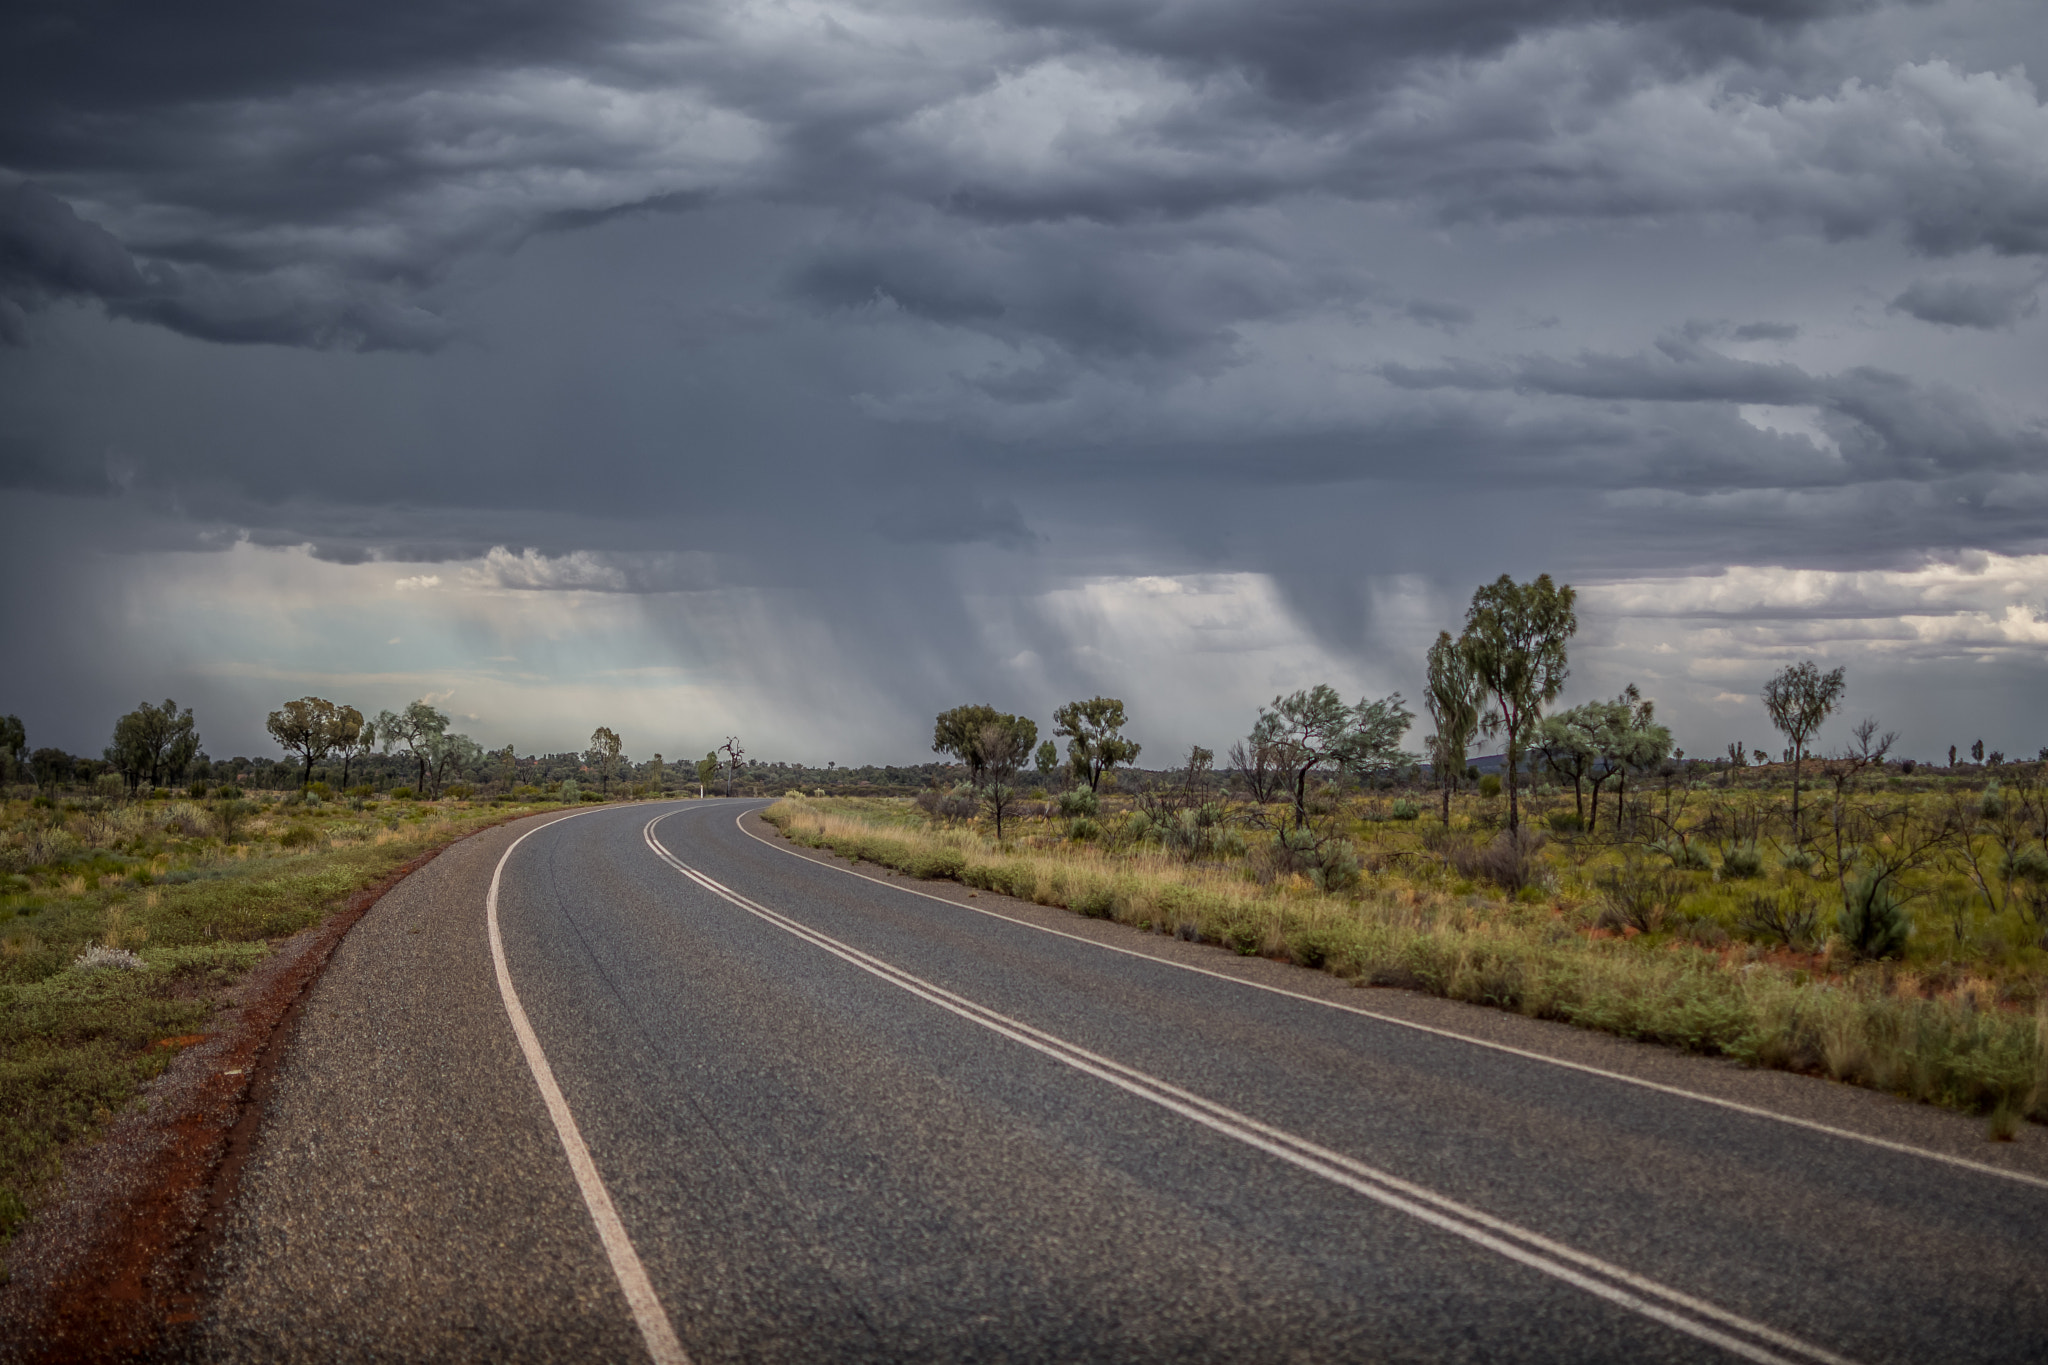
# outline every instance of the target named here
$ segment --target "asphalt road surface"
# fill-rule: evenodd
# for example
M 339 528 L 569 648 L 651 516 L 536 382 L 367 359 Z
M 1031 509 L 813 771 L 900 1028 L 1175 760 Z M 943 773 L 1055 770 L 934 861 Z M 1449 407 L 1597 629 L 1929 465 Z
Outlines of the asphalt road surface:
M 2048 1358 L 2048 1181 L 2027 1144 L 1994 1148 L 1966 1121 L 1836 1087 L 1660 1053 L 1628 1066 L 1683 1095 L 1587 1064 L 1587 1048 L 1632 1046 L 1430 1001 L 1442 1033 L 1367 1014 L 1398 995 L 947 887 L 876 880 L 763 838 L 746 802 L 618 806 L 497 829 L 459 844 L 388 895 L 346 939 L 308 1004 L 212 1273 L 213 1299 L 191 1347 L 205 1360 L 1178 1361 L 2039 1361 Z M 1557 1034 L 1558 1065 L 1525 1044 Z

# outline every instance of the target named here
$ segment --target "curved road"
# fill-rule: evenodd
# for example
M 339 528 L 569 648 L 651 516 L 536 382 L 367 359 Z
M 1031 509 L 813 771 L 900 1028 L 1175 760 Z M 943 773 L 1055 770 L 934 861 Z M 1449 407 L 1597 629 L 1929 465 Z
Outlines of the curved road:
M 2030 1151 L 1951 1141 L 1958 1120 L 1788 1077 L 1751 1082 L 1717 1064 L 1657 1054 L 1662 1084 L 1728 1096 L 1780 1095 L 1794 1122 L 1368 1014 L 1378 996 L 1216 952 L 948 889 L 898 885 L 764 839 L 749 802 L 617 806 L 497 829 L 458 844 L 390 894 L 346 938 L 312 997 L 283 1066 L 190 1349 L 204 1360 L 952 1360 L 2020 1361 L 2048 1359 L 2048 1182 Z M 1492 1037 L 1548 1037 L 1542 1026 L 1496 1017 Z M 1814 1115 L 1909 1148 L 1830 1132 Z

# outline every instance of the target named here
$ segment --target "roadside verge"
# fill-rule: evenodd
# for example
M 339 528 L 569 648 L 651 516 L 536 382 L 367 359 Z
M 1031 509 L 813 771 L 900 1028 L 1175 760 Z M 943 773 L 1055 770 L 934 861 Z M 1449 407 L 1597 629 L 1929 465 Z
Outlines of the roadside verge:
M 460 831 L 351 894 L 316 924 L 285 939 L 226 993 L 203 1039 L 183 1048 L 132 1107 L 109 1123 L 99 1141 L 66 1153 L 60 1189 L 42 1202 L 6 1251 L 8 1282 L 0 1288 L 0 1359 L 26 1362 L 124 1360 L 161 1354 L 198 1311 L 198 1271 L 221 1226 L 260 1125 L 265 1103 L 304 998 L 344 936 L 392 888 L 449 847 L 526 813 Z

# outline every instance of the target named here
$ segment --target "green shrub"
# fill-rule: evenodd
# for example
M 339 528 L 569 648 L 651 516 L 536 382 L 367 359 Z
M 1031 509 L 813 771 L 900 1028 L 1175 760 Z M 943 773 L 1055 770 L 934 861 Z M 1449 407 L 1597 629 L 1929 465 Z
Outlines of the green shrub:
M 1078 787 L 1061 794 L 1059 801 L 1059 809 L 1062 816 L 1071 819 L 1086 817 L 1091 818 L 1098 816 L 1100 812 L 1099 798 L 1091 788 Z
M 1672 866 L 1677 869 L 1703 871 L 1710 870 L 1711 864 L 1704 849 L 1686 841 L 1674 838 L 1668 841 L 1653 841 L 1649 846 L 1651 850 L 1662 854 L 1670 860 Z
M 1497 798 L 1502 792 L 1502 780 L 1498 774 L 1487 773 L 1479 779 L 1479 794 L 1484 798 L 1490 799 Z
M 1846 885 L 1843 907 L 1837 918 L 1837 930 L 1847 947 L 1858 956 L 1873 959 L 1894 957 L 1902 952 L 1911 930 L 1911 920 L 1902 899 L 1888 877 L 1874 869 L 1860 873 Z
M 582 803 L 604 803 L 607 799 L 601 792 L 582 791 L 577 799 Z
M 1420 815 L 1420 810 L 1416 803 L 1406 798 L 1398 798 L 1392 804 L 1390 811 L 1390 819 L 1398 821 L 1412 821 L 1418 819 Z
M 1101 835 L 1101 827 L 1097 821 L 1086 816 L 1079 816 L 1072 820 L 1069 831 L 1069 837 L 1074 840 L 1084 842 L 1094 840 Z
M 1763 854 L 1752 844 L 1744 846 L 1731 846 L 1724 851 L 1720 871 L 1723 880 L 1737 880 L 1752 879 L 1762 876 L 1764 863 Z
M 417 799 L 417 794 L 411 786 L 401 786 L 394 789 L 390 794 L 392 799 L 398 801 L 412 801 Z
M 306 789 L 310 794 L 324 800 L 331 799 L 334 794 L 332 787 L 325 780 L 312 782 Z
M 561 802 L 565 804 L 574 804 L 580 800 L 580 788 L 574 779 L 565 779 L 561 784 L 558 795 Z
M 922 879 L 944 879 L 957 877 L 965 870 L 967 862 L 965 855 L 957 849 L 949 847 L 939 847 L 920 851 L 913 856 L 907 869 L 913 875 Z
M 1813 945 L 1819 934 L 1819 913 L 1794 895 L 1779 896 L 1760 892 L 1751 894 L 1748 908 L 1739 915 L 1736 926 L 1739 932 L 1756 941 L 1780 943 L 1795 950 L 1805 950 Z
M 1551 812 L 1546 818 L 1546 825 L 1553 833 L 1568 834 L 1583 832 L 1585 825 L 1583 817 L 1575 810 L 1560 810 Z
M 311 847 L 323 843 L 323 836 L 313 825 L 300 823 L 292 825 L 279 839 L 280 847 L 294 849 Z
M 445 789 L 445 795 L 451 799 L 460 800 L 467 800 L 473 797 L 475 793 L 475 786 L 465 783 L 452 784 Z

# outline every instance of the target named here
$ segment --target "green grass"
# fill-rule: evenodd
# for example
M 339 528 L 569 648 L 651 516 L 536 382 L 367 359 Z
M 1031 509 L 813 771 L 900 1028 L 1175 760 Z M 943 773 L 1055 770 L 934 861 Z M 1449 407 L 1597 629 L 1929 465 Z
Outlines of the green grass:
M 154 800 L 111 804 L 87 798 L 44 809 L 20 800 L 0 803 L 0 1241 L 9 1235 L 59 1168 L 65 1146 L 92 1138 L 176 1054 L 182 1039 L 206 1033 L 223 992 L 270 953 L 274 943 L 323 920 L 357 891 L 381 881 L 413 858 L 508 816 L 558 806 L 475 802 L 312 805 L 274 798 L 243 803 L 227 843 L 217 803 Z M 79 969 L 75 959 L 92 944 L 135 952 L 145 969 Z
M 1992 1117 L 1994 1130 L 2009 1131 L 2015 1117 L 2048 1118 L 2048 1012 L 1999 1006 L 1999 995 L 2034 997 L 1978 975 L 1942 992 L 1897 965 L 1810 958 L 1784 962 L 1752 945 L 1730 943 L 1713 917 L 1720 884 L 1686 873 L 1676 881 L 1694 895 L 1682 932 L 1616 935 L 1599 928 L 1603 901 L 1570 893 L 1596 884 L 1601 854 L 1561 848 L 1547 851 L 1536 882 L 1517 895 L 1489 891 L 1425 851 L 1412 823 L 1387 823 L 1385 840 L 1365 850 L 1383 869 L 1345 894 L 1324 894 L 1297 875 L 1265 875 L 1250 858 L 1186 861 L 1147 843 L 1076 844 L 1061 837 L 1056 823 L 997 847 L 977 825 L 933 823 L 907 802 L 868 799 L 780 801 L 766 816 L 798 842 L 925 877 L 944 877 L 1037 903 L 1289 961 L 1365 984 L 1393 985 L 1759 1065 L 1821 1074 Z

